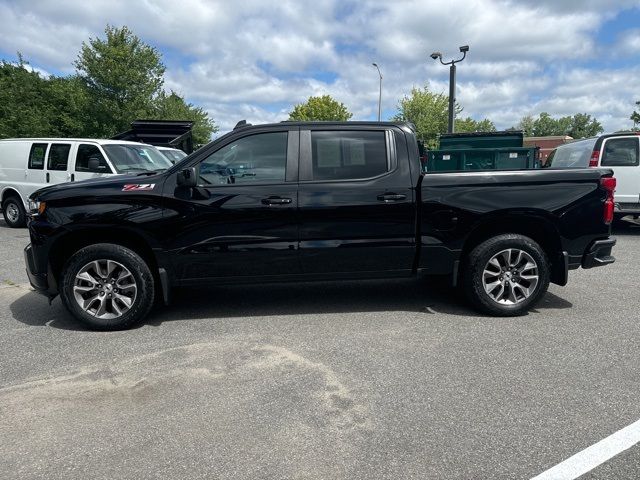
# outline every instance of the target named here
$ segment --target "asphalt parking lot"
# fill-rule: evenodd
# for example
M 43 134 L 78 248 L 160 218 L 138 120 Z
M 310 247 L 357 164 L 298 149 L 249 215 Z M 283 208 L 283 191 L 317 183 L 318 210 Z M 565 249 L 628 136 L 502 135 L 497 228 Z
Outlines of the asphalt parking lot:
M 27 231 L 8 229 L 0 219 L 0 470 L 3 478 L 466 478 L 532 478 L 640 418 L 640 288 L 640 224 L 617 227 L 616 263 L 608 268 L 573 271 L 568 287 L 552 286 L 538 309 L 525 317 L 506 319 L 478 316 L 445 287 L 418 281 L 384 281 L 231 287 L 179 292 L 172 306 L 157 309 L 145 324 L 128 332 L 100 333 L 83 330 L 63 309 L 58 298 L 51 304 L 29 289 L 21 255 L 28 238 Z M 580 478 L 639 478 L 640 446 L 634 446 Z

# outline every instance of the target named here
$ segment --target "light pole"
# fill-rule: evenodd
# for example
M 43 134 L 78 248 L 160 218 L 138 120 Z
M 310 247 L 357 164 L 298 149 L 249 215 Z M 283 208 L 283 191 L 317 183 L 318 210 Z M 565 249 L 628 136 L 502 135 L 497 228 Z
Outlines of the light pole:
M 443 62 L 441 52 L 435 52 L 430 55 L 433 60 L 439 59 L 443 65 L 450 65 L 449 95 L 448 128 L 448 133 L 454 133 L 455 110 L 454 112 L 455 104 L 455 98 L 456 66 L 455 64 L 465 59 L 466 55 L 469 50 L 469 45 L 459 47 L 459 49 L 463 54 L 462 58 L 448 62 Z
M 382 85 L 382 81 L 383 77 L 377 64 L 378 63 L 373 63 L 372 65 L 376 68 L 379 74 L 379 91 L 378 112 L 378 122 L 380 122 L 381 118 L 381 105 Z

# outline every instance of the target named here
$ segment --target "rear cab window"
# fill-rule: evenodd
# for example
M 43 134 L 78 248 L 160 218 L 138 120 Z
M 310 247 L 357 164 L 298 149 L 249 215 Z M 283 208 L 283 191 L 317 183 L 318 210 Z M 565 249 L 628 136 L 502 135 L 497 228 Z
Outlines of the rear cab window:
M 639 141 L 637 136 L 633 137 L 619 138 L 612 138 L 606 139 L 604 146 L 604 150 L 602 155 L 601 166 L 612 167 L 639 166 Z
M 48 145 L 47 143 L 34 143 L 31 147 L 29 156 L 28 165 L 29 169 L 43 170 L 45 162 L 45 156 Z
M 312 165 L 312 180 L 322 180 L 326 181 L 367 179 L 379 176 L 388 172 L 390 168 L 386 134 L 385 130 L 365 131 L 357 131 L 311 131 Z

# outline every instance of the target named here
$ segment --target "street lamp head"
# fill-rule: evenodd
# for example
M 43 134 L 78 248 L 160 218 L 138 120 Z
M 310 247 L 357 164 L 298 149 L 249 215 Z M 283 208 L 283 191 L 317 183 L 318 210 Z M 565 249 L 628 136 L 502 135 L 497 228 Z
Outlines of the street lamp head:
M 378 67 L 377 63 L 373 62 L 375 63 L 372 63 L 373 66 L 377 68 Z
M 464 53 L 469 51 L 469 46 L 467 45 L 463 45 L 465 46 L 460 46 L 459 48 L 460 52 L 462 52 Z
M 434 52 L 430 55 L 433 60 L 438 60 L 436 59 L 441 58 L 442 54 L 439 52 Z

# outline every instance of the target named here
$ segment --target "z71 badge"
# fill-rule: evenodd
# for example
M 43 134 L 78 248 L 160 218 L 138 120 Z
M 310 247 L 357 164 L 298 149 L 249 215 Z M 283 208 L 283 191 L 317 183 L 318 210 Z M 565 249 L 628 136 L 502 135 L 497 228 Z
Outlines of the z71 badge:
M 122 191 L 147 191 L 152 190 L 155 186 L 155 184 L 125 184 L 122 189 Z

